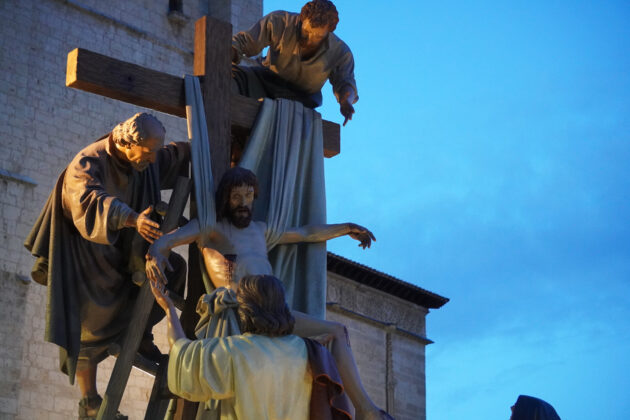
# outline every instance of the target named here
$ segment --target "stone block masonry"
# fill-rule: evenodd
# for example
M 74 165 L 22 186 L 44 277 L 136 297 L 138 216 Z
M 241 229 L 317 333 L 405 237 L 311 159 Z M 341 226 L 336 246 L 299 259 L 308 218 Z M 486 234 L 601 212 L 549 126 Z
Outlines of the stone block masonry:
M 78 388 L 69 386 L 67 377 L 58 371 L 58 348 L 43 341 L 46 303 L 46 288 L 34 283 L 22 283 L 17 276 L 28 278 L 34 260 L 22 245 L 60 173 L 78 151 L 110 130 L 117 123 L 140 111 L 138 107 L 64 87 L 67 53 L 78 46 L 175 75 L 192 72 L 194 21 L 207 12 L 207 1 L 184 1 L 184 11 L 189 20 L 173 22 L 168 18 L 168 1 L 24 0 L 8 0 L 0 2 L 0 124 L 0 170 L 13 176 L 0 176 L 0 266 L 2 290 L 0 305 L 0 361 L 3 373 L 0 379 L 0 419 L 65 419 L 77 417 Z M 121 409 L 135 419 L 142 419 L 153 378 L 134 369 Z M 165 114 L 155 113 L 167 128 L 167 140 L 185 141 L 187 137 L 186 121 Z M 99 390 L 104 391 L 114 360 L 107 360 L 102 364 L 99 374 Z M 162 334 L 158 334 L 162 347 L 166 349 Z M 20 177 L 28 178 L 34 182 L 21 182 Z
M 60 173 L 79 150 L 110 131 L 114 125 L 142 109 L 131 105 L 65 87 L 67 52 L 79 47 L 178 76 L 192 72 L 194 21 L 205 14 L 231 20 L 234 32 L 248 28 L 262 16 L 262 0 L 183 0 L 183 15 L 169 15 L 168 0 L 2 0 L 0 6 L 0 172 L 0 327 L 0 420 L 55 420 L 76 418 L 79 392 L 58 369 L 58 347 L 43 341 L 47 293 L 46 288 L 28 280 L 34 260 L 22 245 Z M 329 317 L 348 325 L 353 346 L 366 387 L 378 405 L 394 407 L 398 419 L 424 419 L 424 345 L 412 335 L 424 336 L 424 309 L 337 276 L 330 278 L 328 300 L 339 305 L 329 311 Z M 133 369 L 120 409 L 134 420 L 143 419 L 153 380 L 151 376 Z M 188 138 L 185 120 L 153 111 L 165 126 L 168 141 L 184 141 Z M 110 358 L 99 365 L 98 388 L 104 392 L 115 360 Z M 163 322 L 154 329 L 157 343 L 164 353 L 168 349 Z M 389 325 L 396 325 L 414 334 L 404 335 Z

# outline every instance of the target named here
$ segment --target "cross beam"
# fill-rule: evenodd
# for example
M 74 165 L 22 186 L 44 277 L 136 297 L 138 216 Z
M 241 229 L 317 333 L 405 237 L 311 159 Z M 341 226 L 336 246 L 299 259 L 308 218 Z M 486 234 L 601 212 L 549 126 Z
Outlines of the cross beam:
M 184 118 L 186 117 L 185 104 L 184 82 L 183 78 L 147 68 L 80 48 L 69 51 L 67 63 L 66 86 L 118 100 Z M 250 131 L 252 127 L 261 104 L 258 100 L 235 94 L 229 94 L 230 110 L 229 118 L 232 130 L 237 129 Z M 323 119 L 324 157 L 332 157 L 340 153 L 340 125 Z
M 260 101 L 231 93 L 230 54 L 230 41 L 232 30 L 231 24 L 204 16 L 195 23 L 194 74 L 200 77 L 210 144 L 212 152 L 211 161 L 214 179 L 218 180 L 230 165 L 231 132 L 249 133 L 257 116 L 260 106 Z M 83 49 L 77 48 L 68 54 L 66 82 L 67 86 L 181 117 L 186 117 L 184 79 Z M 110 420 L 118 407 L 126 384 L 132 358 L 136 351 L 138 343 L 133 342 L 121 350 L 127 355 L 118 359 L 97 418 L 101 420 Z M 189 247 L 189 279 L 185 306 L 181 318 L 185 332 L 191 336 L 197 321 L 195 311 L 198 297 L 203 293 L 200 271 L 200 257 L 196 245 Z M 340 125 L 323 120 L 324 156 L 331 157 L 340 153 Z M 195 419 L 197 405 L 187 402 L 179 405 L 175 418 L 188 420 Z M 144 316 L 153 299 L 145 283 L 145 293 L 141 295 L 135 305 Z M 191 202 L 191 217 L 195 217 L 195 205 Z

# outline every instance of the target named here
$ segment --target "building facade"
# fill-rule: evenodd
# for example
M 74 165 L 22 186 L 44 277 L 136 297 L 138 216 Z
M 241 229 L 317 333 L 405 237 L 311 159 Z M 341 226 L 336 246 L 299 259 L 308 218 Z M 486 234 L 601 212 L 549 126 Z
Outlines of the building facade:
M 22 244 L 47 198 L 59 174 L 77 152 L 138 110 L 135 106 L 64 87 L 67 53 L 79 47 L 178 76 L 192 72 L 194 23 L 200 17 L 207 14 L 231 22 L 235 31 L 247 28 L 262 16 L 262 0 L 113 0 L 105 2 L 94 0 L 2 0 L 0 7 L 0 249 L 0 419 L 75 419 L 79 390 L 69 385 L 66 376 L 59 372 L 57 347 L 43 341 L 46 309 L 46 288 L 31 281 L 29 275 L 33 260 Z M 328 317 L 348 324 L 360 371 L 369 393 L 378 405 L 390 410 L 399 419 L 424 419 L 425 414 L 424 346 L 430 342 L 426 338 L 425 317 L 429 309 L 440 307 L 446 299 L 331 254 L 329 258 Z M 142 419 L 153 381 L 151 376 L 134 369 L 120 409 L 134 419 Z M 187 138 L 185 121 L 170 115 L 158 114 L 167 129 L 167 140 L 182 141 Z M 111 357 L 99 366 L 99 389 L 104 392 L 113 364 Z M 158 344 L 164 351 L 167 347 L 164 326 L 160 325 L 156 334 Z

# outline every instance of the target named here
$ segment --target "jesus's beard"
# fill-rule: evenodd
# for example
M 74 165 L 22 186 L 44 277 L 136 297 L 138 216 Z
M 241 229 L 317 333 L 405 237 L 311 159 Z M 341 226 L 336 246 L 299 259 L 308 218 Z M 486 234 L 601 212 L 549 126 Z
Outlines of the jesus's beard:
M 229 215 L 230 222 L 236 227 L 240 229 L 247 227 L 250 223 L 252 219 L 251 210 L 244 206 L 240 206 L 230 210 Z

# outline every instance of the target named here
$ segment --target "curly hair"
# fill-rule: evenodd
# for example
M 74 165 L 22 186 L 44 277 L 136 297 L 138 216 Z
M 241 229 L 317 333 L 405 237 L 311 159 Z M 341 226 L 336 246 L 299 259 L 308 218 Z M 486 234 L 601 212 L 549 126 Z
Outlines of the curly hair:
M 216 191 L 215 202 L 217 221 L 219 221 L 228 216 L 229 212 L 229 201 L 232 188 L 244 185 L 251 186 L 254 188 L 254 197 L 258 197 L 258 183 L 256 175 L 251 170 L 236 166 L 225 172 L 221 179 Z
M 121 146 L 129 148 L 133 145 L 139 145 L 147 139 L 152 138 L 164 139 L 166 131 L 161 122 L 153 115 L 146 113 L 138 113 L 127 120 L 116 125 L 112 131 L 112 138 L 115 143 Z
M 270 275 L 251 275 L 243 277 L 240 281 L 236 293 L 238 305 L 237 315 L 241 333 L 250 333 L 274 337 L 284 336 L 292 333 L 295 321 L 286 303 L 284 289 L 279 279 Z
M 328 0 L 312 0 L 304 5 L 301 10 L 300 15 L 301 22 L 308 19 L 310 22 L 312 27 L 319 28 L 326 26 L 328 27 L 330 32 L 334 31 L 339 21 L 338 13 L 334 4 Z

